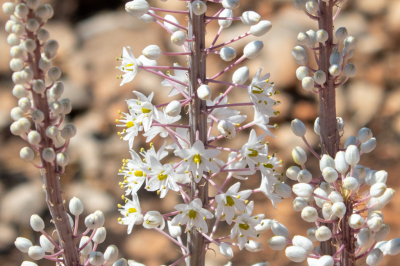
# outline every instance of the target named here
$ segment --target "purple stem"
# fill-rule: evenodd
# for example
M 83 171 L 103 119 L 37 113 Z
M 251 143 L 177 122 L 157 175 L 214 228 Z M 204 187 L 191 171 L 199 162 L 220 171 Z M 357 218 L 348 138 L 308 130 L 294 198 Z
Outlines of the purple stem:
M 152 126 L 168 127 L 172 127 L 183 128 L 188 128 L 190 127 L 186 125 L 182 125 L 168 124 L 152 123 Z
M 211 17 L 205 16 L 206 19 L 211 20 L 241 20 L 241 17 L 213 17 L 215 16 Z
M 162 230 L 156 227 L 155 229 L 154 227 L 154 229 L 162 234 L 168 238 L 176 244 L 182 248 L 186 251 L 187 250 L 185 246 L 180 243 L 175 239 L 168 234 L 166 233 Z
M 181 25 L 177 24 L 162 17 L 151 13 L 149 11 L 147 14 L 160 20 L 167 22 L 167 23 L 175 26 L 186 31 L 188 30 L 187 27 L 185 27 Z
M 221 25 L 212 43 L 210 47 L 211 48 L 213 47 L 220 36 L 222 32 L 223 28 L 224 29 Z
M 182 261 L 186 259 L 190 254 L 186 254 L 188 255 L 185 255 L 172 264 L 168 265 L 170 266 L 174 266 L 177 265 Z
M 166 31 L 172 35 L 174 32 L 172 31 L 164 25 L 164 24 L 157 20 L 156 23 L 166 30 Z
M 228 41 L 218 45 L 211 48 L 209 49 L 212 50 L 213 50 L 227 45 L 231 43 L 235 42 L 248 36 L 251 35 L 251 32 L 248 32 L 246 33 Z
M 185 55 L 191 55 L 191 52 L 162 52 L 162 55 L 170 56 Z
M 206 82 L 213 83 L 221 84 L 225 85 L 234 86 L 232 87 L 237 87 L 241 88 L 248 89 L 248 86 L 244 85 L 243 85 L 227 82 L 214 80 L 210 79 L 206 79 Z
M 172 13 L 184 14 L 188 14 L 190 12 L 186 11 L 172 10 L 164 9 L 160 8 L 150 7 L 151 10 L 163 12 Z
M 229 104 L 221 105 L 207 106 L 207 109 L 211 109 L 220 108 L 227 107 L 244 106 L 251 106 L 255 104 L 251 102 L 246 102 L 248 103 L 241 103 Z
M 205 145 L 208 147 L 213 149 L 226 151 L 235 152 L 240 152 L 240 150 L 236 149 L 234 149 L 222 147 L 210 145 Z
M 188 71 L 190 69 L 185 67 L 181 67 L 165 66 L 139 66 L 139 68 L 144 69 L 159 69 L 176 70 L 184 70 Z
M 55 246 L 58 250 L 62 250 L 61 249 L 58 244 L 56 244 L 48 234 L 43 230 L 39 231 Z
M 212 77 L 210 78 L 213 80 L 220 76 L 235 66 L 241 62 L 245 59 L 247 58 L 244 55 L 232 64 L 223 70 Z
M 83 250 L 90 242 L 93 238 L 97 230 L 98 229 L 94 229 L 90 237 L 86 243 L 81 247 L 78 249 L 79 252 Z
M 321 158 L 309 144 L 305 137 L 303 136 L 302 138 L 304 142 L 313 155 L 319 160 L 321 159 Z

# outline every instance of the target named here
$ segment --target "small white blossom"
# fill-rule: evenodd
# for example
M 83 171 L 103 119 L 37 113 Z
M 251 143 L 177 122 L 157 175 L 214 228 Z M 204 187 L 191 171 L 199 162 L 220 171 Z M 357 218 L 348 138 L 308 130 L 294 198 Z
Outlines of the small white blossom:
M 127 103 L 129 107 L 132 111 L 136 113 L 137 116 L 135 122 L 140 124 L 143 125 L 143 128 L 146 133 L 150 128 L 152 124 L 154 118 L 156 119 L 158 118 L 157 114 L 156 109 L 151 102 L 153 98 L 154 94 L 154 92 L 153 92 L 147 97 L 141 93 L 136 91 L 132 91 L 138 98 L 137 100 L 135 99 L 128 100 Z
M 263 134 L 259 136 L 257 136 L 255 131 L 253 128 L 250 133 L 249 139 L 247 143 L 242 147 L 241 152 L 242 157 L 246 160 L 248 165 L 251 170 L 254 170 L 255 166 L 259 166 L 259 165 L 264 163 L 268 163 L 268 148 L 266 144 L 261 143 L 264 138 L 265 138 L 265 134 Z
M 119 210 L 123 217 L 119 219 L 119 223 L 123 225 L 128 225 L 127 232 L 129 235 L 132 231 L 133 227 L 136 224 L 141 224 L 143 221 L 143 216 L 141 212 L 141 209 L 138 197 L 137 195 L 133 195 L 131 200 L 127 199 L 127 201 L 125 205 L 120 209 Z
M 139 67 L 143 64 L 135 58 L 132 49 L 128 46 L 126 49 L 124 46 L 123 50 L 121 66 L 117 68 L 125 73 L 125 74 L 122 75 L 122 80 L 120 86 L 121 86 L 132 81 L 136 75 L 139 71 Z
M 271 117 L 277 114 L 273 108 L 280 104 L 280 103 L 270 98 L 273 94 L 274 90 L 274 84 L 269 81 L 270 74 L 268 73 L 261 77 L 260 77 L 262 69 L 261 67 L 255 75 L 252 80 L 251 84 L 248 88 L 248 92 L 250 99 L 254 104 L 255 108 L 260 112 Z
M 179 88 L 182 92 L 188 93 L 188 87 L 170 80 L 166 79 L 162 81 L 161 85 L 165 87 L 173 87 L 168 96 L 173 96 L 181 93 L 177 90 L 175 87 Z M 188 71 L 184 70 L 179 70 L 175 69 L 174 71 L 174 75 L 169 75 L 169 77 L 184 83 L 188 84 L 189 80 Z M 174 63 L 174 67 L 180 67 L 180 65 L 176 63 Z
M 163 127 L 159 126 L 152 126 L 143 136 L 147 137 L 145 142 L 150 142 L 153 138 L 159 134 L 161 138 L 166 138 L 169 134 L 167 130 Z M 157 117 L 157 122 L 161 124 L 172 124 L 180 120 L 181 116 L 179 115 L 174 117 L 167 115 L 165 110 L 162 112 L 155 110 L 158 114 Z

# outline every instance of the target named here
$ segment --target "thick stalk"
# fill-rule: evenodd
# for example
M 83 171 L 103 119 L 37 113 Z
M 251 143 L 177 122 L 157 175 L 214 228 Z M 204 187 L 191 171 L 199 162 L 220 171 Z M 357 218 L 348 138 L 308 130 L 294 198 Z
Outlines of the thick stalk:
M 353 213 L 353 209 L 352 200 L 348 199 L 346 203 L 346 209 L 347 207 L 346 215 L 341 221 L 340 228 L 342 228 L 342 232 L 343 236 L 340 246 L 343 245 L 345 246 L 342 252 L 341 257 L 341 266 L 354 266 L 356 265 L 355 256 L 355 247 L 354 243 L 355 243 L 354 235 L 355 234 L 351 233 L 351 229 L 348 223 L 349 216 Z
M 328 78 L 324 89 L 322 89 L 319 95 L 320 101 L 320 112 L 319 116 L 321 144 L 321 150 L 322 154 L 329 154 L 333 159 L 339 149 L 339 144 L 340 140 L 337 128 L 335 96 L 334 78 L 329 73 L 329 68 L 330 64 L 329 60 L 333 49 L 333 1 L 324 2 L 319 0 L 321 16 L 318 20 L 319 29 L 323 29 L 327 32 L 329 37 L 325 45 L 320 43 L 319 69 L 325 72 Z M 335 254 L 336 250 L 329 240 L 321 243 L 320 247 L 322 255 L 331 255 Z M 332 230 L 332 224 L 323 224 L 326 226 Z
M 41 161 L 43 168 L 41 172 L 44 184 L 43 189 L 46 195 L 46 202 L 52 217 L 52 221 L 55 225 L 57 232 L 61 249 L 64 250 L 63 256 L 66 266 L 78 266 L 80 263 L 79 255 L 77 251 L 73 237 L 72 228 L 69 222 L 69 219 L 65 210 L 62 197 L 62 193 L 60 185 L 59 176 L 57 173 L 56 164 L 55 162 L 47 162 L 41 158 Z M 44 149 L 49 147 L 55 149 L 53 141 L 46 136 L 46 128 L 51 125 L 49 114 L 49 109 L 48 100 L 46 94 L 42 98 L 42 96 L 32 91 L 33 107 L 43 112 L 44 116 L 44 121 L 40 124 L 36 124 L 36 130 L 41 136 L 42 141 L 40 142 L 39 153 L 42 154 Z M 36 41 L 37 47 L 33 55 L 28 55 L 28 61 L 30 66 L 34 73 L 34 79 L 40 79 L 44 81 L 44 72 L 40 70 L 38 65 L 41 57 L 40 44 L 33 33 L 28 31 L 28 38 Z M 31 11 L 30 10 L 29 17 L 35 18 L 35 12 Z
M 204 15 L 196 15 L 193 13 L 191 4 L 189 2 L 189 11 L 188 40 L 195 39 L 195 41 L 189 43 L 189 50 L 193 53 L 189 60 L 189 80 L 189 91 L 190 97 L 194 96 L 194 99 L 190 108 L 190 116 L 189 120 L 191 145 L 196 142 L 196 137 L 205 144 L 207 144 L 207 117 L 201 110 L 207 110 L 206 102 L 197 97 L 198 80 L 205 84 L 206 76 L 206 53 L 204 52 L 205 48 L 205 20 Z M 188 251 L 190 255 L 187 260 L 187 266 L 205 266 L 205 252 L 206 246 L 204 237 L 196 230 L 192 230 L 188 235 L 187 243 Z M 208 181 L 203 177 L 199 183 L 192 181 L 191 186 L 191 200 L 193 200 L 197 190 L 198 192 L 198 198 L 201 199 L 204 205 L 208 204 Z

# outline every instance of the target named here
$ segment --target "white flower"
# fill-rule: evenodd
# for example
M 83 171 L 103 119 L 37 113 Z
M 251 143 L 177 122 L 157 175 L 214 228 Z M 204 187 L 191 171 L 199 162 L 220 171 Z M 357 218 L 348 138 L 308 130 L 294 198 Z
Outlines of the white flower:
M 252 192 L 251 190 L 247 190 L 239 192 L 240 186 L 240 182 L 238 182 L 233 185 L 228 189 L 226 193 L 215 195 L 215 199 L 218 205 L 216 211 L 215 216 L 221 219 L 223 213 L 227 223 L 231 224 L 233 219 L 235 215 L 235 209 L 242 213 L 246 208 L 244 203 L 251 194 Z
M 270 116 L 276 116 L 277 114 L 273 108 L 280 104 L 276 101 L 269 97 L 273 95 L 274 85 L 273 83 L 269 82 L 269 78 L 270 74 L 268 73 L 260 78 L 262 69 L 261 67 L 253 78 L 251 84 L 248 88 L 249 99 L 253 102 L 255 107 L 263 114 Z
M 125 136 L 121 137 L 123 141 L 128 141 L 130 149 L 131 148 L 133 147 L 134 140 L 135 138 L 138 134 L 138 132 L 143 130 L 143 128 L 136 120 L 137 116 L 134 111 L 130 108 L 130 113 L 122 113 L 122 118 L 117 120 L 116 122 L 119 122 L 123 124 L 117 124 L 117 127 L 127 127 L 123 131 L 119 133 L 119 135 L 123 135 Z
M 132 49 L 128 46 L 126 49 L 124 46 L 123 50 L 121 66 L 117 68 L 125 73 L 125 74 L 122 75 L 122 80 L 120 86 L 121 86 L 132 81 L 136 75 L 139 71 L 139 67 L 143 64 L 135 58 Z
M 177 137 L 177 139 L 179 143 L 183 149 L 187 149 L 190 148 L 190 134 L 188 129 L 186 128 L 178 128 L 177 127 L 176 132 L 180 137 Z M 166 148 L 168 149 L 172 149 L 177 150 L 175 149 L 180 149 L 178 145 L 174 142 L 173 143 L 167 146 Z
M 260 214 L 255 216 L 251 216 L 254 207 L 254 203 L 252 200 L 246 207 L 246 209 L 242 215 L 237 217 L 235 221 L 235 224 L 231 231 L 231 240 L 238 234 L 238 242 L 240 250 L 242 250 L 247 242 L 247 237 L 258 238 L 259 235 L 255 228 L 262 220 L 264 218 L 264 214 Z
M 175 191 L 179 191 L 179 187 L 176 182 L 180 175 L 175 173 L 172 165 L 168 164 L 162 165 L 154 156 L 150 156 L 150 160 L 148 161 L 148 165 L 150 165 L 149 169 L 152 169 L 147 172 L 147 174 L 152 177 L 147 181 L 146 188 L 149 191 L 157 191 L 158 194 L 160 194 L 160 198 L 164 198 L 166 195 L 169 189 Z
M 161 85 L 165 87 L 173 87 L 168 96 L 173 96 L 181 93 L 174 87 L 178 87 L 182 92 L 188 93 L 188 87 L 170 80 L 166 79 L 162 81 Z M 188 71 L 184 70 L 174 70 L 174 75 L 170 75 L 168 76 L 183 83 L 189 84 L 189 80 Z M 174 63 L 174 67 L 180 67 L 180 65 L 176 63 Z
M 159 126 L 152 126 L 143 136 L 147 137 L 146 142 L 150 142 L 153 138 L 159 134 L 162 138 L 166 138 L 169 134 L 167 130 L 163 127 Z M 180 115 L 174 117 L 167 115 L 165 110 L 165 108 L 163 112 L 156 110 L 154 111 L 158 113 L 157 118 L 157 122 L 161 124 L 172 124 L 180 120 L 181 119 Z
M 148 211 L 144 217 L 143 226 L 148 229 L 158 228 L 161 230 L 163 230 L 165 226 L 165 221 L 162 215 L 157 211 Z
M 239 115 L 241 111 L 234 110 L 227 107 L 224 107 L 220 108 L 214 108 L 210 114 L 219 120 L 228 120 L 235 124 L 239 124 L 244 121 L 247 117 L 248 116 L 243 115 Z M 223 95 L 220 95 L 213 100 L 215 101 L 207 100 L 206 102 L 208 107 L 209 106 L 213 106 L 219 101 L 222 96 Z M 224 97 L 219 104 L 220 105 L 226 105 L 228 102 L 228 97 Z M 209 124 L 212 120 L 209 117 L 207 121 Z
M 177 168 L 177 172 L 191 171 L 195 181 L 198 183 L 201 179 L 205 170 L 210 171 L 213 173 L 218 173 L 221 169 L 211 160 L 220 154 L 220 150 L 212 150 L 204 148 L 204 144 L 200 141 L 196 141 L 191 148 L 178 150 L 175 150 L 175 155 L 181 157 L 185 161 Z
M 276 182 L 277 183 L 278 183 L 278 179 L 275 176 L 271 175 L 266 175 L 262 174 L 262 176 L 260 188 L 261 192 L 269 199 L 270 199 L 275 209 L 277 209 L 276 203 L 277 203 L 281 202 L 283 198 L 276 193 L 274 191 Z
M 254 117 L 254 124 L 256 125 L 264 131 L 265 133 L 266 134 L 272 137 L 275 137 L 269 129 L 270 128 L 277 128 L 273 125 L 268 125 L 269 121 L 269 116 L 265 115 L 258 111 L 256 107 L 255 106 L 253 107 L 255 112 Z
M 147 174 L 146 176 L 145 170 L 147 169 L 145 164 L 142 161 L 140 157 L 135 151 L 131 150 L 130 151 L 132 159 L 127 162 L 124 170 L 121 170 L 121 173 L 118 174 L 126 176 L 126 182 L 124 182 L 126 190 L 126 195 L 132 194 L 133 195 L 137 193 L 137 192 L 143 184 L 146 179 Z
M 265 134 L 263 134 L 257 137 L 256 133 L 254 129 L 252 129 L 250 133 L 249 139 L 247 143 L 242 147 L 241 152 L 242 157 L 246 160 L 248 165 L 251 170 L 254 170 L 255 166 L 259 166 L 259 165 L 264 163 L 268 163 L 268 148 L 266 144 L 261 143 L 265 136 Z
M 256 171 L 255 170 L 252 170 L 248 171 L 236 171 L 228 172 L 230 176 L 231 176 L 240 180 L 246 180 L 249 178 L 246 176 L 250 176 L 254 174 L 255 174 Z M 225 169 L 242 169 L 246 167 L 247 163 L 247 161 L 242 159 L 238 160 L 237 160 L 227 166 Z M 227 161 L 229 162 L 238 157 L 238 156 L 237 152 L 231 152 L 228 157 L 228 159 Z M 224 165 L 225 164 L 221 161 L 222 162 L 216 161 L 220 163 L 220 165 Z
M 138 197 L 137 195 L 133 195 L 131 200 L 127 199 L 125 205 L 120 209 L 119 210 L 123 217 L 119 219 L 119 223 L 123 225 L 128 225 L 127 232 L 129 235 L 132 231 L 132 229 L 135 224 L 141 224 L 143 221 L 143 216 L 141 213 L 141 209 Z
M 143 125 L 143 128 L 146 133 L 150 128 L 152 124 L 153 118 L 154 118 L 158 119 L 156 110 L 151 102 L 154 95 L 154 91 L 147 97 L 142 94 L 142 93 L 135 91 L 132 92 L 139 98 L 137 100 L 133 99 L 127 101 L 129 108 L 133 110 L 132 111 L 136 113 L 137 116 L 135 122 L 140 124 Z
M 211 219 L 214 217 L 212 213 L 206 209 L 202 208 L 202 204 L 201 199 L 197 198 L 188 204 L 179 204 L 175 206 L 176 211 L 177 210 L 181 212 L 172 219 L 171 225 L 176 225 L 174 226 L 186 224 L 186 230 L 190 230 L 193 227 L 197 228 L 200 231 L 206 233 L 208 232 L 208 228 L 207 224 L 206 219 Z
M 144 161 L 148 162 L 150 161 L 150 157 L 153 156 L 158 160 L 160 161 L 168 155 L 168 153 L 169 152 L 165 151 L 166 142 L 165 141 L 161 147 L 160 147 L 158 151 L 155 150 L 153 145 L 149 150 L 145 151 L 144 149 L 141 149 L 140 153 L 145 159 Z M 147 165 L 147 167 L 150 167 L 150 165 Z

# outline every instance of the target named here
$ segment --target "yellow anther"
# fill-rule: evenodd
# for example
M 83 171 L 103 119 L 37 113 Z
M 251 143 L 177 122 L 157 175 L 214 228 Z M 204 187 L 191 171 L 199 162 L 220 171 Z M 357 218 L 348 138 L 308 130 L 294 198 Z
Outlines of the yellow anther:
M 138 182 L 136 181 L 134 181 L 134 184 L 138 184 Z
M 116 133 L 120 136 L 121 136 L 121 132 Z
M 125 196 L 123 195 L 121 197 L 123 201 L 125 198 Z
M 122 173 L 122 171 L 123 170 L 119 169 L 119 173 Z
M 235 198 L 240 199 L 241 196 L 239 195 Z
M 122 113 L 121 110 L 118 110 L 118 114 L 121 114 Z
M 114 121 L 117 123 L 119 123 L 119 120 L 117 119 Z
M 151 170 L 151 167 L 148 167 L 148 170 Z
M 125 199 L 125 203 L 128 203 L 129 200 L 127 199 Z
M 185 173 L 189 173 L 189 171 L 187 170 L 185 170 Z
M 120 204 L 116 205 L 119 207 L 117 208 L 122 208 L 122 205 Z
M 157 190 L 157 194 L 160 194 L 160 190 Z
M 129 182 L 126 180 L 125 179 L 123 183 L 127 184 Z

